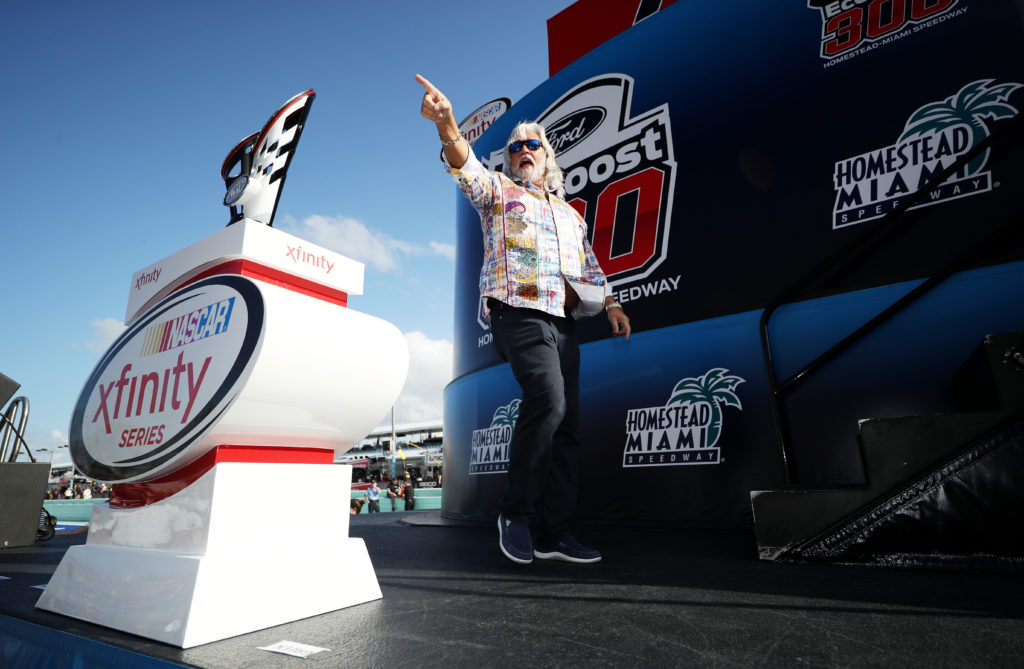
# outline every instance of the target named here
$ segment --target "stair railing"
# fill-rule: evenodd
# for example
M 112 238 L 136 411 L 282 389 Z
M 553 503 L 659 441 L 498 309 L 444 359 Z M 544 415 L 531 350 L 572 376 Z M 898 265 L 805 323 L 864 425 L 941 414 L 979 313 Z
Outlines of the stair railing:
M 995 240 L 1013 228 L 1021 226 L 1024 216 L 1014 217 L 979 244 L 968 250 L 867 322 L 780 383 L 776 376 L 769 329 L 771 318 L 778 309 L 824 275 L 847 262 L 856 251 L 875 247 L 896 229 L 895 222 L 929 193 L 974 159 L 995 145 L 1009 143 L 1024 126 L 1024 114 L 1018 113 L 1005 124 L 977 144 L 908 197 L 901 199 L 899 205 L 882 217 L 877 224 L 843 247 L 802 277 L 767 305 L 760 320 L 760 336 L 770 392 L 770 402 L 777 443 L 781 452 L 787 483 L 794 483 L 793 465 L 786 438 L 779 396 L 815 371 L 964 266 L 967 262 Z
M 31 459 L 35 461 L 23 437 L 29 414 L 29 403 L 27 397 L 20 396 L 11 401 L 6 411 L 0 415 L 0 455 L 0 463 L 7 462 L 15 462 L 22 445 Z M 19 409 L 21 409 L 20 419 L 16 428 L 15 421 Z M 13 445 L 8 456 L 9 446 L 12 442 L 13 435 Z

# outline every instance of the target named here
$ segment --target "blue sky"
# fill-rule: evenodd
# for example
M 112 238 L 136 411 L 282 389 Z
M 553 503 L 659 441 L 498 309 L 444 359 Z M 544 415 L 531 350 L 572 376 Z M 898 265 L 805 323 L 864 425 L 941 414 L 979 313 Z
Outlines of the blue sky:
M 153 3 L 52 1 L 8 6 L 0 26 L 2 120 L 8 146 L 0 170 L 0 207 L 4 317 L 0 337 L 0 371 L 22 384 L 19 394 L 29 398 L 28 445 L 44 458 L 65 442 L 70 415 L 85 378 L 122 326 L 131 275 L 135 271 L 221 229 L 229 220 L 219 168 L 228 151 L 292 96 L 311 87 L 318 91 L 278 208 L 275 226 L 366 263 L 365 292 L 350 299 L 350 307 L 391 321 L 405 333 L 412 358 L 409 381 L 397 405 L 398 422 L 440 418 L 442 390 L 451 375 L 455 188 L 439 166 L 435 128 L 417 114 L 423 90 L 412 78 L 418 71 L 447 93 L 459 116 L 498 96 L 518 100 L 547 78 L 546 20 L 571 4 L 571 0 L 523 0 L 514 4 L 449 2 L 202 2 Z

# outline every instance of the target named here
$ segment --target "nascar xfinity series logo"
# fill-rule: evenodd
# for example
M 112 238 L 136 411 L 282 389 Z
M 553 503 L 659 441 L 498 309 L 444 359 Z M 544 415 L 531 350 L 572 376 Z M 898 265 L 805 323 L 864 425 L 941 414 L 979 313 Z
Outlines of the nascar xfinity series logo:
M 225 300 L 204 306 L 189 313 L 177 316 L 149 327 L 146 331 L 140 352 L 140 356 L 147 356 L 184 346 L 205 338 L 227 332 L 230 322 L 232 309 L 236 298 L 231 297 Z
M 509 447 L 513 430 L 519 413 L 520 399 L 514 399 L 507 405 L 499 407 L 494 414 L 489 427 L 473 431 L 469 475 L 481 474 L 502 473 L 508 471 Z
M 822 30 L 820 55 L 827 67 L 890 43 L 914 33 L 966 13 L 967 7 L 956 8 L 960 0 L 807 0 L 808 8 L 820 10 L 822 17 Z
M 900 199 L 925 187 L 937 175 L 989 135 L 989 122 L 1017 115 L 1017 109 L 1006 102 L 1010 94 L 1022 86 L 1016 83 L 993 85 L 992 79 L 974 81 L 944 100 L 925 105 L 914 112 L 907 121 L 895 144 L 836 162 L 834 170 L 836 197 L 833 213 L 833 229 L 879 218 L 899 206 Z M 984 151 L 947 180 L 933 188 L 914 209 L 988 191 L 992 188 L 991 172 L 983 171 L 988 158 L 988 151 Z
M 636 286 L 666 260 L 676 171 L 668 104 L 662 105 L 631 117 L 633 78 L 622 74 L 606 74 L 584 81 L 562 96 L 535 120 L 544 126 L 565 175 L 566 200 L 586 219 L 592 247 L 603 271 L 616 288 L 627 294 L 615 296 L 619 301 L 679 289 L 679 277 L 651 282 L 651 286 Z M 490 170 L 501 170 L 504 149 L 498 149 L 483 161 Z M 487 326 L 481 308 L 477 321 L 484 330 Z M 633 294 L 622 286 L 634 285 Z M 481 337 L 480 346 L 489 341 Z
M 626 439 L 623 454 L 623 467 L 718 464 L 722 459 L 717 445 L 723 425 L 723 407 L 730 406 L 743 410 L 735 388 L 746 380 L 729 374 L 727 369 L 716 368 L 697 378 L 684 378 L 675 385 L 667 403 L 663 406 L 628 409 L 625 423 Z
M 192 448 L 202 448 L 202 438 L 216 423 L 250 375 L 262 341 L 265 309 L 261 292 L 251 280 L 235 276 L 214 276 L 186 287 L 166 297 L 142 315 L 110 347 L 87 380 L 74 409 L 69 432 L 70 452 L 77 469 L 93 479 L 122 483 L 156 478 L 195 457 Z

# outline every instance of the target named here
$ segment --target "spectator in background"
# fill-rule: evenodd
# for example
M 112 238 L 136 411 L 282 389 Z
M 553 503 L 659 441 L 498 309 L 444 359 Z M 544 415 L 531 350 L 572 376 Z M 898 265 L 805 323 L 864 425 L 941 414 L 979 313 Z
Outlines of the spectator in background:
M 391 503 L 391 511 L 396 511 L 396 501 L 399 495 L 399 487 L 397 482 L 393 479 L 388 481 L 387 490 L 387 495 Z
M 403 496 L 405 500 L 405 510 L 414 510 L 414 497 L 415 499 L 414 486 L 412 480 L 408 472 L 403 487 Z
M 368 513 L 373 513 L 380 512 L 379 501 L 379 495 L 380 491 L 376 481 L 377 480 L 373 480 L 370 488 L 368 488 L 365 494 L 368 504 Z

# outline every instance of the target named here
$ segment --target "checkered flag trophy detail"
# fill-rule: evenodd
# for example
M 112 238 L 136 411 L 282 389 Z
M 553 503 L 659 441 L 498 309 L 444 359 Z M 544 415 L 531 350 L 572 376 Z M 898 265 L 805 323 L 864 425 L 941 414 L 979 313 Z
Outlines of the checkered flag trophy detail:
M 316 94 L 314 90 L 308 90 L 293 97 L 272 115 L 260 132 L 247 136 L 230 151 L 222 164 L 221 173 L 227 189 L 223 203 L 230 208 L 229 225 L 245 218 L 272 225 L 289 165 L 293 157 L 307 117 Z

